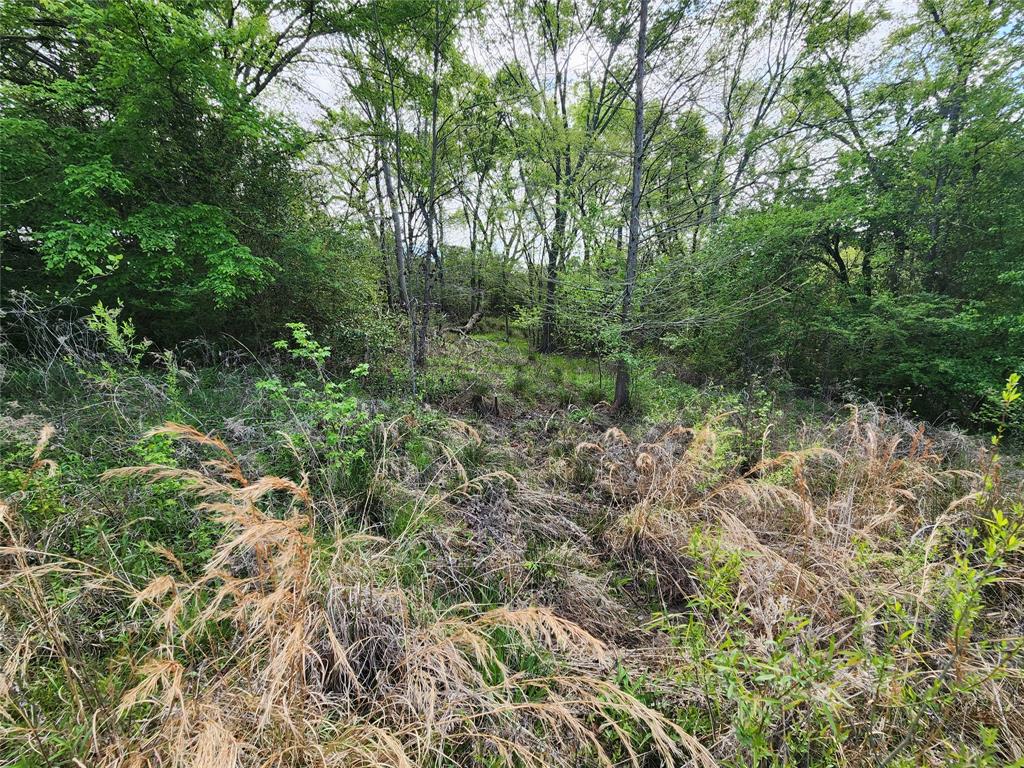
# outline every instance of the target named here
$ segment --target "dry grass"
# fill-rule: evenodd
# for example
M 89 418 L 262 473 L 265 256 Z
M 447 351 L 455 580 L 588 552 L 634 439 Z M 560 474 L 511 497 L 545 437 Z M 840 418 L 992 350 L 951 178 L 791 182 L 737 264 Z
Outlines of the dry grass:
M 306 482 L 271 476 L 249 478 L 224 442 L 182 425 L 168 424 L 152 432 L 206 448 L 213 454 L 198 470 L 156 464 L 108 471 L 107 480 L 176 482 L 222 525 L 222 535 L 201 574 L 189 579 L 166 553 L 172 569 L 138 586 L 68 558 L 27 550 L 16 537 L 17 506 L 5 507 L 10 543 L 4 548 L 6 604 L 23 619 L 35 613 L 36 623 L 22 624 L 23 641 L 4 665 L 3 705 L 11 715 L 6 722 L 31 722 L 26 713 L 17 713 L 20 687 L 31 677 L 30 657 L 41 652 L 63 661 L 76 718 L 91 725 L 89 756 L 94 765 L 181 766 L 303 765 L 388 766 L 489 764 L 534 766 L 643 764 L 654 753 L 661 764 L 714 764 L 705 748 L 678 726 L 609 681 L 614 658 L 605 644 L 576 624 L 541 606 L 489 609 L 463 604 L 441 609 L 388 576 L 390 569 L 380 567 L 396 550 L 387 543 L 355 533 L 325 547 L 311 526 L 313 501 Z M 138 638 L 130 659 L 132 683 L 116 701 L 102 701 L 75 687 L 74 656 L 55 620 L 59 599 L 46 591 L 57 583 L 83 590 L 105 590 L 122 601 L 124 627 Z M 21 740 L 32 750 L 33 735 L 11 725 L 3 737 Z M 40 440 L 32 470 L 41 469 L 47 433 Z M 459 493 L 465 494 L 469 479 L 461 480 Z
M 767 457 L 746 471 L 736 471 L 720 460 L 720 444 L 729 434 L 712 423 L 700 429 L 672 427 L 636 443 L 616 429 L 576 447 L 576 460 L 594 474 L 594 483 L 615 510 L 604 536 L 610 550 L 635 580 L 651 580 L 665 611 L 686 611 L 688 604 L 709 605 L 700 576 L 715 568 L 710 555 L 689 545 L 694 531 L 702 531 L 740 556 L 740 570 L 733 597 L 722 608 L 731 622 L 741 615 L 750 659 L 767 655 L 794 615 L 807 617 L 800 626 L 801 643 L 831 642 L 837 651 L 856 659 L 864 640 L 894 666 L 883 673 L 853 664 L 828 687 L 828 707 L 850 723 L 842 736 L 850 742 L 843 763 L 863 765 L 887 764 L 913 744 L 927 744 L 922 764 L 938 765 L 950 760 L 949 744 L 938 730 L 927 734 L 922 718 L 956 719 L 961 739 L 971 739 L 983 727 L 995 729 L 1004 758 L 1024 758 L 1024 712 L 1020 711 L 1022 624 L 1007 625 L 1005 616 L 1024 607 L 1014 586 L 1024 573 L 1018 554 L 996 566 L 991 577 L 977 576 L 981 556 L 956 554 L 974 538 L 983 491 L 984 454 L 955 435 L 927 434 L 925 425 L 911 425 L 874 408 L 852 408 L 848 418 L 815 435 L 813 447 Z M 977 628 L 967 636 L 957 628 L 964 619 L 943 619 L 951 603 L 965 600 L 975 606 Z M 889 612 L 902 604 L 911 610 L 902 639 L 883 638 L 878 629 L 895 622 Z M 985 577 L 1001 584 L 991 607 L 971 583 Z M 719 641 L 735 631 L 707 613 L 700 620 Z M 740 759 L 739 742 L 726 730 L 720 754 Z M 903 693 L 910 689 L 943 704 L 909 703 Z M 905 739 L 885 737 L 886 722 L 908 734 Z M 976 469 L 964 467 L 964 458 L 973 458 Z
M 848 578 L 857 543 L 867 540 L 880 550 L 902 545 L 917 530 L 951 522 L 954 512 L 975 498 L 981 478 L 979 472 L 943 466 L 943 458 L 924 435 L 924 425 L 910 433 L 891 431 L 883 413 L 872 409 L 868 419 L 854 408 L 849 419 L 818 439 L 817 445 L 798 451 L 785 451 L 762 460 L 744 473 L 723 469 L 719 457 L 720 430 L 712 422 L 699 429 L 674 426 L 635 444 L 620 430 L 610 429 L 597 441 L 578 444 L 575 459 L 595 472 L 594 482 L 621 511 L 615 516 L 605 536 L 610 548 L 632 569 L 653 573 L 663 600 L 670 607 L 696 590 L 684 553 L 693 526 L 714 526 L 724 539 L 748 555 L 746 590 L 754 594 L 770 584 L 835 618 L 841 601 L 853 593 Z
M 1002 765 L 1024 758 L 1021 650 L 1024 567 L 1019 551 L 991 569 L 977 546 L 986 516 L 1006 501 L 984 487 L 991 460 L 972 442 L 863 405 L 827 423 L 807 424 L 788 444 L 763 437 L 759 457 L 740 459 L 728 414 L 700 426 L 664 425 L 649 430 L 599 429 L 551 412 L 469 423 L 416 409 L 381 421 L 372 435 L 368 492 L 337 502 L 318 469 L 259 473 L 252 453 L 237 455 L 223 440 L 174 423 L 150 433 L 188 445 L 176 458 L 109 472 L 106 479 L 124 498 L 146 498 L 140 488 L 151 483 L 190 505 L 191 520 L 217 520 L 217 536 L 197 566 L 181 552 L 157 545 L 159 564 L 140 580 L 98 544 L 90 557 L 54 542 L 107 509 L 82 508 L 55 533 L 35 529 L 27 514 L 28 486 L 54 476 L 52 428 L 23 445 L 25 485 L 0 505 L 0 756 L 25 755 L 27 764 L 62 764 L 164 766 L 481 766 L 844 765 Z M 995 732 L 998 745 L 985 753 L 981 728 Z

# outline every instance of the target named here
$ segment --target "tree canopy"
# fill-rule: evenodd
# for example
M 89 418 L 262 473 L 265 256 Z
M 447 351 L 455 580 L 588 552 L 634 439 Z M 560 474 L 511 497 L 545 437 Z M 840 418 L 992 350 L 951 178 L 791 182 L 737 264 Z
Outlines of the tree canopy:
M 802 385 L 900 398 L 924 412 L 965 415 L 1020 362 L 1024 344 L 1024 179 L 1022 6 L 1017 2 L 922 0 L 911 6 L 808 0 L 658 3 L 638 51 L 640 0 L 397 0 L 285 2 L 138 0 L 10 0 L 2 9 L 3 288 L 125 306 L 146 334 L 165 340 L 225 333 L 259 344 L 293 320 L 344 338 L 352 355 L 382 335 L 409 335 L 414 366 L 428 365 L 431 323 L 457 322 L 476 312 L 505 319 L 543 351 L 574 349 L 599 355 L 626 370 L 645 348 L 672 350 L 693 375 L 735 380 L 775 369 Z

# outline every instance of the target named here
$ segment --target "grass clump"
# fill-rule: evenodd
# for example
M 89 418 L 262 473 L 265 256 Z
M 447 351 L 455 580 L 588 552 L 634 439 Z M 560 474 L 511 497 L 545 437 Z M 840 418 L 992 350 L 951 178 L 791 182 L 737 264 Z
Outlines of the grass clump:
M 360 533 L 334 539 L 327 559 L 317 544 L 309 484 L 274 476 L 250 477 L 224 441 L 180 425 L 168 424 L 153 431 L 210 451 L 197 469 L 155 464 L 108 471 L 104 477 L 180 483 L 223 528 L 212 554 L 199 573 L 189 578 L 172 552 L 166 551 L 167 570 L 142 584 L 67 556 L 37 551 L 23 544 L 19 505 L 5 505 L 5 610 L 21 637 L 5 673 L 18 684 L 4 691 L 10 725 L 4 735 L 11 757 L 35 755 L 45 764 L 61 757 L 67 723 L 42 712 L 19 708 L 21 685 L 32 687 L 42 666 L 64 669 L 71 705 L 65 715 L 79 727 L 96 764 L 190 764 L 237 765 L 268 761 L 291 764 L 444 765 L 482 758 L 504 764 L 560 764 L 581 753 L 607 763 L 612 753 L 640 765 L 632 732 L 646 732 L 649 747 L 670 765 L 686 754 L 710 766 L 707 750 L 679 727 L 616 686 L 607 676 L 611 657 L 605 645 L 571 621 L 543 608 L 452 606 L 441 610 L 387 576 L 394 569 L 388 548 Z M 76 654 L 85 650 L 65 634 L 54 601 L 68 589 L 107 602 L 121 617 L 120 631 L 133 637 L 113 657 L 122 669 L 115 707 L 98 709 L 93 692 L 75 682 Z M 43 432 L 28 472 L 44 470 L 43 450 L 52 431 Z
M 1024 757 L 1021 725 L 1022 483 L 1016 460 L 996 447 L 866 404 L 807 403 L 762 386 L 740 393 L 678 385 L 658 408 L 621 419 L 575 399 L 594 379 L 571 359 L 526 375 L 537 387 L 529 400 L 509 389 L 509 377 L 525 358 L 518 346 L 460 336 L 441 346 L 445 384 L 422 399 L 384 398 L 372 383 L 388 376 L 333 367 L 318 353 L 274 368 L 241 364 L 217 380 L 201 365 L 82 356 L 43 372 L 32 358 L 13 359 L 8 371 L 18 397 L 0 421 L 0 532 L 0 759 L 15 766 L 88 765 L 727 766 L 1011 765 Z M 472 396 L 486 393 L 500 411 L 477 409 Z M 95 377 L 73 377 L 66 366 L 89 366 Z

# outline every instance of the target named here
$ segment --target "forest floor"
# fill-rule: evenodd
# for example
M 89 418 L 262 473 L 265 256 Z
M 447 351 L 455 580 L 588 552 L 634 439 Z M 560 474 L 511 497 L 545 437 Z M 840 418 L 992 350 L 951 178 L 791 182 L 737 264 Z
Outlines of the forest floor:
M 345 377 L 322 367 L 236 361 L 203 367 L 84 350 L 71 359 L 5 359 L 0 471 L 0 579 L 0 760 L 6 765 L 367 765 L 471 765 L 992 766 L 1024 763 L 1022 482 L 1014 458 L 998 458 L 989 442 L 930 426 L 866 403 L 823 403 L 755 382 L 743 392 L 686 383 L 662 361 L 637 376 L 634 411 L 622 420 L 608 410 L 609 374 L 593 361 L 532 353 L 521 340 L 453 334 L 437 340 L 416 401 L 404 396 L 399 364 L 372 362 Z

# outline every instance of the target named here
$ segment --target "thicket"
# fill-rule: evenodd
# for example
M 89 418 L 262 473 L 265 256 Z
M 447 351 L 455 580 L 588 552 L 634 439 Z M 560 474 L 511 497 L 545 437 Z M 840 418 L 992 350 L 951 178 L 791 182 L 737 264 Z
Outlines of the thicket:
M 593 363 L 553 355 L 531 365 L 528 349 L 491 337 L 439 339 L 418 400 L 374 397 L 381 385 L 363 365 L 341 378 L 329 373 L 330 351 L 300 326 L 278 346 L 292 363 L 272 368 L 255 361 L 201 368 L 144 346 L 123 320 L 102 312 L 87 326 L 60 327 L 59 357 L 28 359 L 5 348 L 0 473 L 0 757 L 9 765 L 430 765 L 881 765 L 989 766 L 1021 764 L 1021 472 L 1014 459 L 1000 457 L 1003 428 L 990 446 L 863 404 L 840 409 L 757 391 L 697 390 L 656 372 L 638 380 L 645 419 L 612 427 Z M 1010 424 L 1021 397 L 1016 377 L 1001 395 L 1002 423 Z
M 792 0 L 662 3 L 595 0 L 7 0 L 0 8 L 0 755 L 3 765 L 292 766 L 971 766 L 1024 765 L 1021 650 L 1022 509 L 1020 378 L 1024 362 L 1024 9 L 1018 1 L 924 0 L 910 4 Z
M 143 334 L 164 346 L 200 336 L 219 345 L 228 337 L 262 350 L 300 321 L 354 362 L 382 351 L 396 338 L 406 339 L 417 367 L 429 362 L 429 328 L 462 324 L 477 311 L 526 335 L 537 349 L 593 354 L 624 375 L 641 367 L 647 350 L 672 350 L 694 378 L 745 384 L 752 375 L 778 375 L 823 393 L 859 392 L 930 415 L 977 423 L 1024 350 L 1024 250 L 1021 8 L 1015 2 L 924 0 L 909 7 L 810 0 L 669 4 L 645 11 L 644 46 L 637 46 L 643 2 L 383 2 L 251 3 L 12 1 L 0 11 L 3 302 L 11 304 L 10 289 L 81 308 L 122 305 Z

